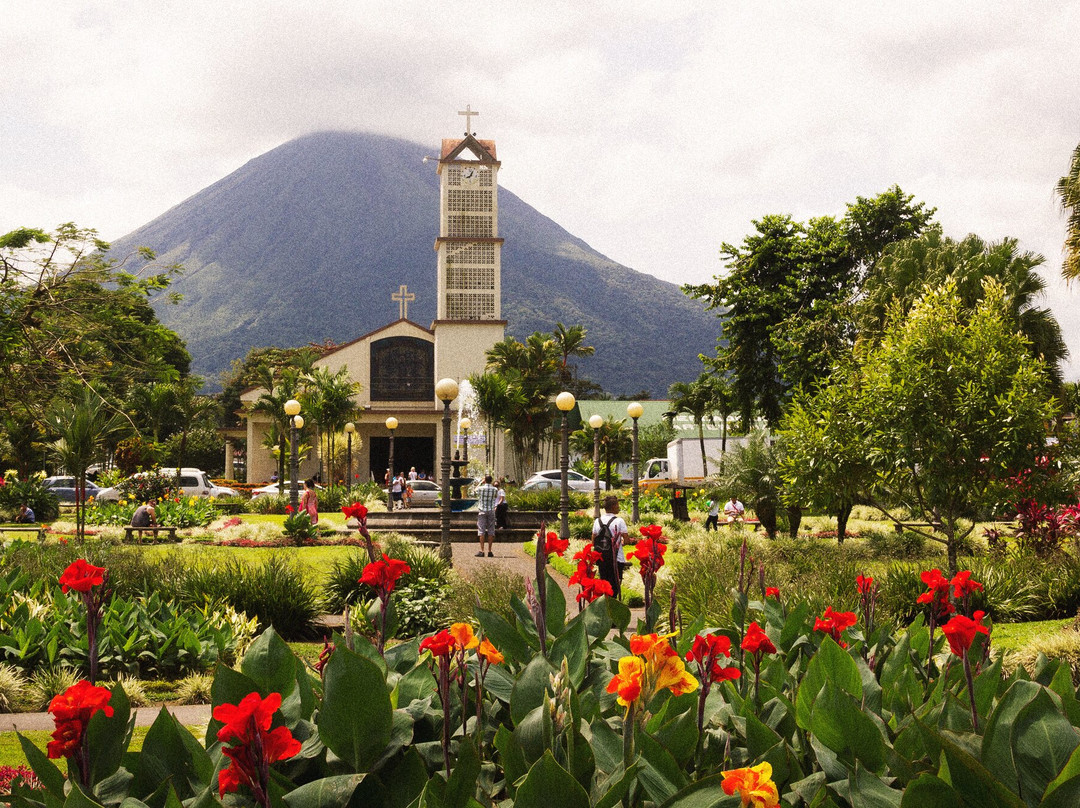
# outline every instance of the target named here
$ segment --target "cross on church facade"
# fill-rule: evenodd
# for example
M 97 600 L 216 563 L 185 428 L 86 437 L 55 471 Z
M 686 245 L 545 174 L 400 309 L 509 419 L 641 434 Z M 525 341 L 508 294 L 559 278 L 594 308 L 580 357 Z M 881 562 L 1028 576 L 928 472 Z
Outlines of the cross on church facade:
M 471 111 L 471 104 L 467 104 L 465 111 L 459 111 L 458 114 L 466 117 L 466 130 L 465 134 L 468 135 L 472 134 L 471 129 L 471 117 L 481 114 L 477 111 Z
M 407 292 L 407 285 L 401 285 L 398 292 L 391 295 L 392 300 L 399 303 L 399 315 L 400 319 L 407 319 L 407 311 L 408 303 L 416 299 L 416 294 Z

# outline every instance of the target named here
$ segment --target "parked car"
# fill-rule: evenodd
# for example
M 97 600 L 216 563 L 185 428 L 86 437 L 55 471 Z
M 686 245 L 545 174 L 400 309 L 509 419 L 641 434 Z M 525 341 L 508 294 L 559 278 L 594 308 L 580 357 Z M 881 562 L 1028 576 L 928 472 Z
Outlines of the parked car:
M 561 469 L 539 471 L 526 480 L 522 486 L 522 490 L 535 490 L 547 488 L 561 488 Z M 594 487 L 593 479 L 572 469 L 567 472 L 568 487 L 572 490 L 583 491 L 592 491 Z M 604 481 L 600 481 L 599 486 L 601 490 L 606 490 L 607 486 Z
M 437 505 L 440 497 L 441 490 L 439 485 L 435 481 L 429 480 L 414 480 L 406 482 L 412 489 L 413 493 L 411 499 L 411 507 L 433 507 Z M 384 497 L 388 496 L 387 490 L 383 489 Z
M 56 495 L 61 503 L 76 503 L 76 478 L 72 476 L 53 476 L 46 478 L 43 482 L 43 486 Z M 85 498 L 96 497 L 100 489 L 92 482 L 87 479 L 85 489 Z
M 285 480 L 279 491 L 279 483 L 275 482 L 266 485 L 251 491 L 252 498 L 264 496 L 276 496 L 280 493 L 286 496 L 290 494 L 291 488 L 291 484 L 289 480 Z M 303 480 L 298 480 L 298 492 L 302 493 L 304 486 Z M 323 486 L 316 484 L 316 490 L 324 490 Z
M 186 497 L 194 496 L 199 497 L 232 496 L 238 495 L 233 489 L 215 486 L 203 470 L 192 468 L 180 468 L 179 485 L 181 494 Z M 114 487 L 100 489 L 95 496 L 96 500 L 102 502 L 118 502 L 121 495 L 118 487 Z M 158 473 L 162 476 L 173 477 L 176 473 L 176 469 L 163 469 Z M 146 477 L 155 472 L 140 472 L 134 477 Z

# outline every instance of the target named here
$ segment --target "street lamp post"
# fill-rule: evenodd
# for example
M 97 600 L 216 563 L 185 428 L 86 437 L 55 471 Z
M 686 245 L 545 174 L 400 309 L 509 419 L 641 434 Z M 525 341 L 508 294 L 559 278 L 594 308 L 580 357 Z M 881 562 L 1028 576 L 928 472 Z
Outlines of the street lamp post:
M 590 426 L 593 430 L 594 444 L 593 464 L 594 468 L 594 518 L 599 518 L 600 514 L 600 487 L 599 483 L 600 445 L 600 428 L 603 426 L 604 420 L 600 414 L 595 414 L 590 417 L 589 422 Z
M 389 479 L 387 491 L 387 499 L 388 512 L 394 511 L 394 504 L 392 491 L 396 475 L 394 467 L 394 432 L 398 426 L 398 420 L 392 416 L 386 419 L 385 425 L 389 432 Z
M 560 497 L 560 540 L 568 540 L 570 536 L 568 518 L 569 504 L 568 481 L 569 459 L 569 412 L 574 408 L 576 401 L 574 395 L 569 392 L 562 392 L 556 398 L 556 406 L 563 413 L 562 426 L 562 439 L 560 465 L 561 490 Z
M 632 467 L 632 509 L 631 518 L 633 523 L 637 523 L 639 519 L 639 455 L 638 420 L 643 413 L 643 406 L 636 401 L 627 406 L 627 412 L 632 420 L 632 455 L 631 459 Z
M 463 433 L 463 446 L 462 457 L 464 464 L 465 476 L 468 476 L 469 449 L 468 438 L 469 430 L 471 426 L 471 420 L 467 417 L 459 418 L 459 427 Z
M 435 389 L 437 398 L 443 402 L 441 468 L 441 474 L 440 557 L 452 566 L 452 548 L 450 542 L 451 505 L 450 500 L 450 453 L 451 449 L 450 436 L 450 403 L 458 396 L 458 384 L 453 378 L 444 378 L 437 383 Z
M 290 503 L 294 514 L 298 507 L 298 467 L 299 463 L 298 446 L 298 430 L 303 427 L 303 418 L 299 414 L 302 406 L 296 399 L 289 399 L 284 406 L 284 411 L 289 418 L 290 428 Z
M 352 441 L 355 430 L 355 425 L 351 422 L 347 422 L 344 427 L 347 437 L 347 486 L 350 490 L 353 484 L 352 461 Z

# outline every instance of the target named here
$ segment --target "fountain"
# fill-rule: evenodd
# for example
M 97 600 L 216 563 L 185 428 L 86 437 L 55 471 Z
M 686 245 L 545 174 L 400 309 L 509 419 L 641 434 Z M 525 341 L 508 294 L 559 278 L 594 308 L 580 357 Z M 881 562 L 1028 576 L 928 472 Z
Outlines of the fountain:
M 474 505 L 477 499 L 462 498 L 462 487 L 468 488 L 475 481 L 475 477 L 469 476 L 468 463 L 468 447 L 465 446 L 465 459 L 462 459 L 460 450 L 455 450 L 453 458 L 450 462 L 452 470 L 449 482 L 451 489 L 451 511 L 458 512 L 466 510 Z M 460 420 L 464 417 L 472 420 L 475 414 L 475 394 L 468 380 L 464 380 L 459 384 L 457 425 L 454 440 L 454 446 L 464 445 L 462 432 Z

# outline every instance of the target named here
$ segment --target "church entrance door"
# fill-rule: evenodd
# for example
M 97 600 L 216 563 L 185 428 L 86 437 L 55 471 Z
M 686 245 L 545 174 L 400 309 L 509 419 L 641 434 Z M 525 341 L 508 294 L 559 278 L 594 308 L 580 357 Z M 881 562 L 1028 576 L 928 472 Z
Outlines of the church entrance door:
M 415 467 L 418 472 L 423 471 L 432 479 L 438 479 L 438 471 L 434 468 L 435 452 L 435 437 L 394 437 L 394 458 L 395 470 L 404 473 L 407 477 L 410 468 Z M 382 484 L 389 462 L 389 437 L 372 437 L 370 441 L 371 473 L 375 480 Z

